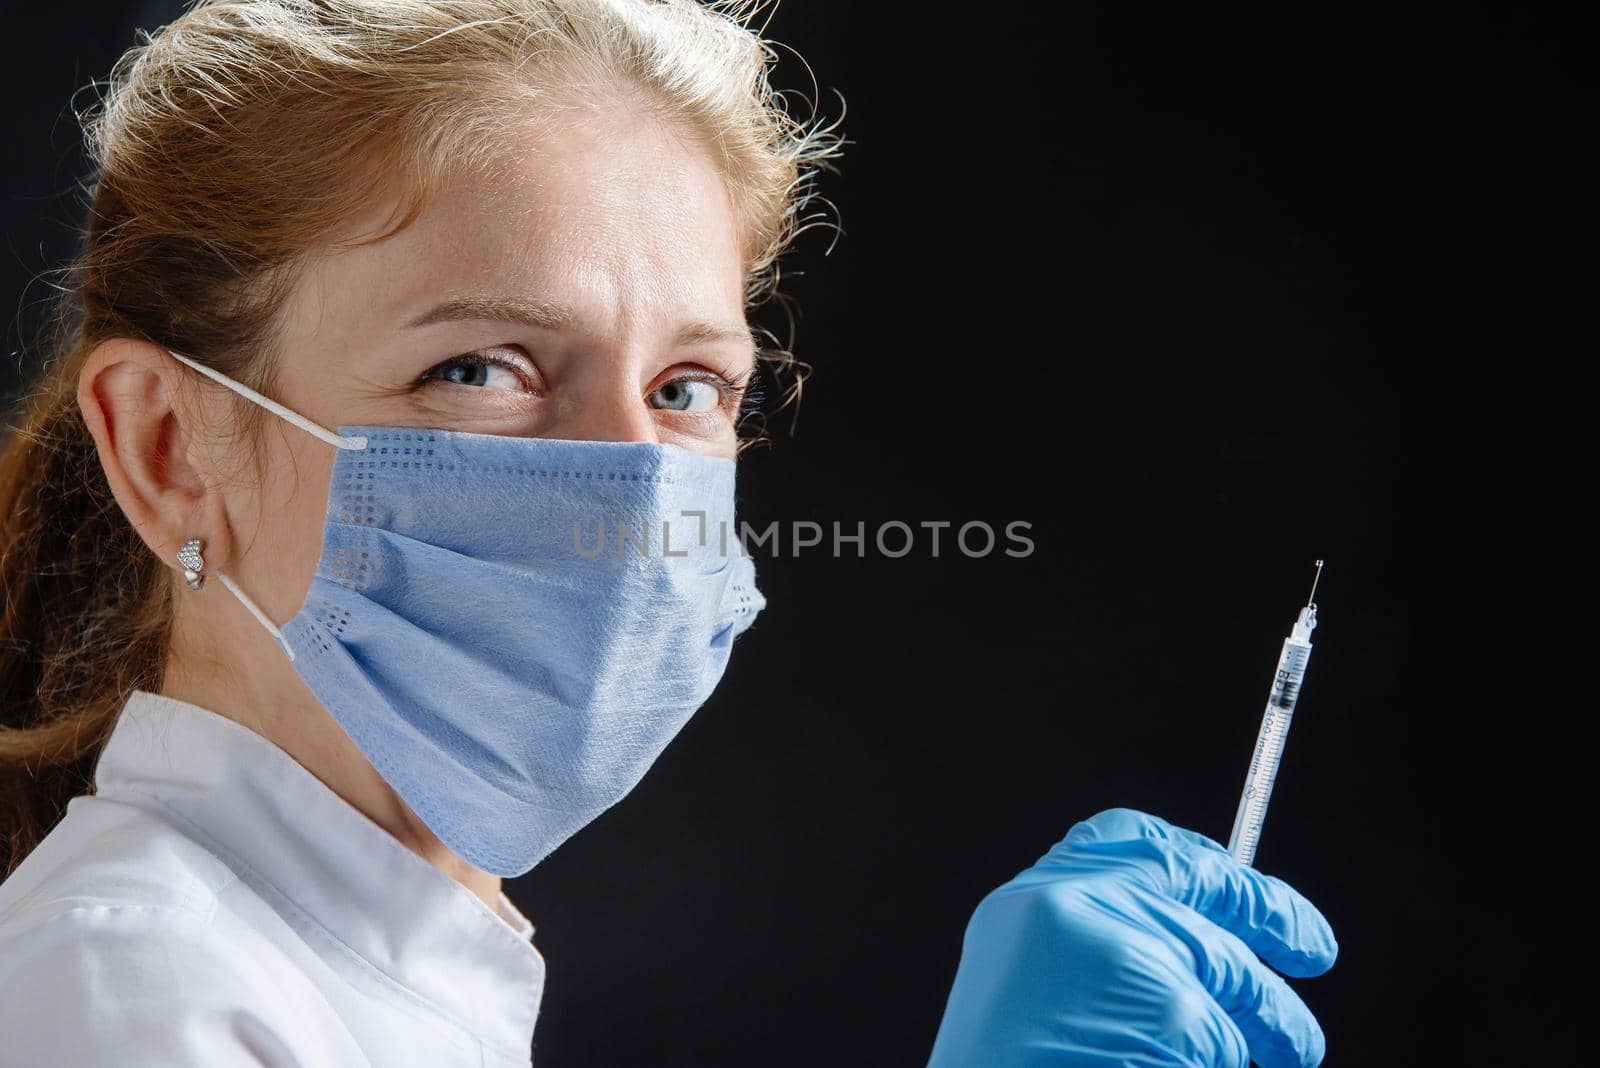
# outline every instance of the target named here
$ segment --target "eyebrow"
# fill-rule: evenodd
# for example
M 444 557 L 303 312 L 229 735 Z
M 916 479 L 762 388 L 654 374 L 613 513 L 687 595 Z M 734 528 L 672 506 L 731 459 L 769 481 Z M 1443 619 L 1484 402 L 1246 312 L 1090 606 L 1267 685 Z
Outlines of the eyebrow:
M 446 301 L 406 323 L 407 330 L 447 321 L 492 321 L 533 326 L 553 330 L 571 330 L 576 324 L 578 318 L 569 306 L 548 301 L 493 298 L 466 298 Z M 697 321 L 683 325 L 673 339 L 677 345 L 723 341 L 736 341 L 756 351 L 759 347 L 755 333 L 746 323 L 730 324 Z

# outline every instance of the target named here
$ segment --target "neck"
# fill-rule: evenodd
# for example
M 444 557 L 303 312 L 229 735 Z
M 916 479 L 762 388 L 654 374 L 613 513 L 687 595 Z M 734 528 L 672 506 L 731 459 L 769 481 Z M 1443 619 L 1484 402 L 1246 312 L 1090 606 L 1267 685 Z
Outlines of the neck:
M 428 862 L 470 890 L 498 915 L 501 878 L 470 865 L 447 847 L 387 783 L 295 673 L 277 643 L 250 619 L 239 620 L 188 620 L 180 610 L 177 617 L 160 693 L 224 715 L 273 742 L 335 793 Z

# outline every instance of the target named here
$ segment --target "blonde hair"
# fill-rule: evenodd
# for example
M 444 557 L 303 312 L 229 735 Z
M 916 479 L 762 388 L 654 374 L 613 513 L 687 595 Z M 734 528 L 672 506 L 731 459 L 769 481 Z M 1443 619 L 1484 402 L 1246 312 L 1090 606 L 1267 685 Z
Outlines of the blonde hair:
M 110 337 L 134 337 L 169 346 L 260 389 L 270 388 L 278 310 L 310 254 L 380 241 L 411 223 L 450 174 L 495 166 L 517 118 L 623 100 L 676 124 L 711 153 L 727 183 L 743 242 L 747 304 L 777 295 L 778 259 L 808 223 L 816 176 L 847 143 L 828 125 L 791 118 L 767 76 L 776 54 L 752 22 L 765 0 L 203 0 L 120 56 L 83 126 L 93 168 L 82 250 L 64 272 L 45 332 L 51 354 L 0 460 L 0 874 L 12 871 L 59 819 L 69 798 L 90 788 L 93 762 L 132 689 L 159 689 L 170 633 L 173 573 L 146 550 L 115 502 L 76 404 L 76 382 L 87 354 Z M 377 189 L 399 194 L 392 225 L 367 239 L 339 245 L 337 238 L 371 205 Z M 763 355 L 790 359 L 781 347 Z

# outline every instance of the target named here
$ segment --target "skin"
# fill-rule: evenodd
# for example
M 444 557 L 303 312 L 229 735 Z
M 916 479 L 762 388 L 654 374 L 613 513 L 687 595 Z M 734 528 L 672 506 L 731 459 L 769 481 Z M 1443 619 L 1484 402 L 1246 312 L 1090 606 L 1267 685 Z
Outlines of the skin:
M 404 232 L 375 246 L 316 258 L 281 311 L 278 371 L 268 392 L 282 404 L 328 428 L 369 423 L 551 438 L 672 443 L 707 455 L 734 458 L 739 389 L 755 365 L 750 338 L 676 342 L 677 333 L 689 321 L 745 328 L 741 246 L 725 182 L 707 153 L 634 106 L 616 105 L 529 127 L 489 180 L 460 176 Z M 240 400 L 147 342 L 119 337 L 97 346 L 81 372 L 79 401 L 116 499 L 153 553 L 175 571 L 177 617 L 162 692 L 230 717 L 271 740 L 353 806 L 498 911 L 500 880 L 452 853 L 384 781 L 297 675 L 275 640 L 215 581 L 195 593 L 184 587 L 174 554 L 188 537 L 204 537 L 207 574 L 226 571 L 280 626 L 298 611 L 317 567 L 335 448 L 270 415 L 258 440 L 231 433 Z M 407 322 L 447 300 L 466 297 L 564 302 L 576 313 L 570 329 L 472 318 L 407 329 Z M 376 228 L 393 205 L 382 201 L 361 225 Z M 508 363 L 486 366 L 456 358 L 473 353 Z

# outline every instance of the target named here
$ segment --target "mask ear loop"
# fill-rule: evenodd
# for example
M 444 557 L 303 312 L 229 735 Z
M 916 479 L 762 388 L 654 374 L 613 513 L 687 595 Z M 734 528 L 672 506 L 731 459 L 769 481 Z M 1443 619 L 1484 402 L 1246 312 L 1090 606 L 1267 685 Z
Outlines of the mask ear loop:
M 362 435 L 343 436 L 329 430 L 250 388 L 188 357 L 168 349 L 169 354 L 194 370 L 338 449 L 361 450 L 367 448 L 367 437 Z
M 166 349 L 174 358 L 208 378 L 336 448 L 347 450 L 365 450 L 369 440 L 363 435 L 341 435 L 329 430 L 269 398 L 219 372 L 173 350 Z M 292 663 L 295 659 L 295 654 L 282 632 L 253 600 L 247 595 L 224 573 L 218 572 L 214 575 L 251 614 L 279 643 Z

